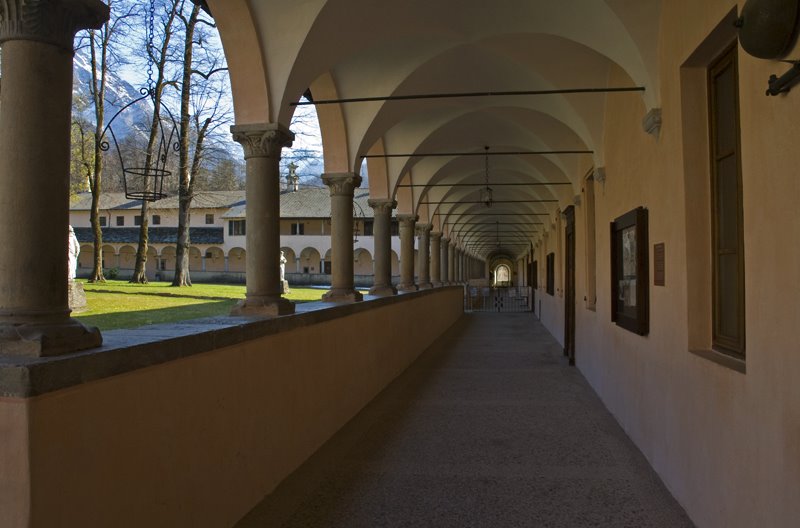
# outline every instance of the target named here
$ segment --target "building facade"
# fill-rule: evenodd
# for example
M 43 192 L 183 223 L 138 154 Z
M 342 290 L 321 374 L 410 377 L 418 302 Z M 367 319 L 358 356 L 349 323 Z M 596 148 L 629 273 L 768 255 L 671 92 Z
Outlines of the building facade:
M 244 191 L 203 191 L 195 196 L 190 217 L 190 270 L 193 282 L 245 282 L 247 245 L 246 234 L 246 197 Z M 287 261 L 285 265 L 286 279 L 293 285 L 329 285 L 331 280 L 330 202 L 328 188 L 299 187 L 281 192 L 281 217 L 280 232 L 281 248 Z M 107 277 L 129 278 L 133 272 L 139 234 L 141 201 L 126 199 L 123 193 L 104 193 L 100 199 L 101 227 L 103 234 L 104 270 Z M 169 197 L 153 203 L 149 207 L 147 276 L 149 280 L 171 281 L 174 274 L 178 217 L 178 197 Z M 373 286 L 374 223 L 366 190 L 354 196 L 355 221 L 353 233 L 355 282 L 360 288 Z M 78 277 L 89 276 L 92 270 L 94 236 L 90 225 L 91 193 L 81 193 L 72 200 L 70 208 L 70 222 L 82 247 L 78 263 Z M 392 244 L 391 263 L 394 283 L 399 280 L 399 248 L 398 225 L 395 220 L 392 224 Z

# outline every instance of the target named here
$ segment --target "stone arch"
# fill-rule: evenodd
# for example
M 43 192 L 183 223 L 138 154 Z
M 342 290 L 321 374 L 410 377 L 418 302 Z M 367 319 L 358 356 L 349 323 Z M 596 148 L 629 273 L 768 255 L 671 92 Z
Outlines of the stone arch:
M 119 251 L 118 268 L 126 270 L 133 270 L 135 265 L 136 249 L 128 244 L 124 246 L 120 247 Z
M 390 251 L 391 273 L 392 276 L 400 276 L 400 260 L 398 254 L 393 250 Z
M 162 264 L 160 269 L 166 271 L 174 271 L 176 267 L 176 248 L 173 246 L 167 246 L 162 248 L 159 257 Z
M 78 260 L 78 269 L 89 269 L 93 268 L 93 252 L 94 248 L 93 244 L 82 244 L 80 247 L 80 252 Z
M 220 247 L 212 246 L 205 250 L 204 254 L 205 262 L 205 268 L 207 272 L 225 272 L 225 259 L 223 250 Z
M 300 254 L 300 270 L 304 273 L 320 273 L 320 262 L 321 260 L 320 253 L 316 248 L 310 247 L 305 247 Z
M 195 246 L 190 246 L 189 251 L 189 269 L 192 271 L 200 271 L 203 269 L 202 260 L 202 254 L 199 248 Z
M 236 273 L 246 273 L 246 252 L 244 248 L 236 247 L 228 251 L 228 271 Z
M 347 134 L 341 104 L 327 104 L 316 107 L 324 155 L 324 170 L 329 173 L 338 172 L 351 172 L 350 166 Z M 333 77 L 330 72 L 326 72 L 311 83 L 310 88 L 312 95 L 317 99 L 338 100 L 338 91 Z
M 357 248 L 354 252 L 354 275 L 374 275 L 374 268 L 373 257 L 367 249 L 363 248 Z

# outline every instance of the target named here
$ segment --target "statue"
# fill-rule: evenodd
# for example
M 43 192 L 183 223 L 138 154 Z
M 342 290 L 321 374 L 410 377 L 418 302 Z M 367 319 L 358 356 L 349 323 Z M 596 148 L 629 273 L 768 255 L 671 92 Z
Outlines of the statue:
M 74 231 L 73 227 L 69 224 L 68 235 L 68 265 L 67 276 L 68 280 L 73 281 L 76 276 L 76 270 L 78 261 L 78 257 L 80 253 L 80 246 Z
M 84 311 L 88 308 L 87 301 L 83 286 L 80 282 L 75 281 L 77 264 L 78 264 L 78 257 L 80 253 L 80 245 L 74 232 L 73 226 L 69 225 L 68 232 L 68 266 L 67 275 L 68 289 L 68 304 L 71 311 L 76 312 Z
M 285 279 L 285 265 L 287 261 L 287 259 L 286 259 L 283 251 L 281 251 L 280 256 L 280 279 L 282 283 Z

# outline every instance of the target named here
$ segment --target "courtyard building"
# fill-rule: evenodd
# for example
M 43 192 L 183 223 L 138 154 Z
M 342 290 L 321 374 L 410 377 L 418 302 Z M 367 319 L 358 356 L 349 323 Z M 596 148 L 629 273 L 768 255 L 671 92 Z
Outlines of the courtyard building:
M 110 14 L 101 0 L 7 0 L 0 4 L 0 248 L 0 526 L 24 527 L 493 525 L 612 526 L 795 527 L 800 516 L 800 356 L 794 329 L 800 327 L 800 225 L 796 152 L 800 143 L 797 23 L 800 3 L 756 0 L 540 0 L 375 2 L 355 0 L 195 0 L 218 28 L 229 69 L 234 115 L 230 134 L 241 147 L 246 169 L 245 202 L 221 199 L 211 208 L 198 201 L 191 227 L 216 230 L 196 239 L 199 258 L 242 251 L 247 292 L 229 316 L 103 333 L 72 318 L 68 306 L 69 150 L 73 39 L 78 30 L 100 27 Z M 325 208 L 316 197 L 319 214 L 284 214 L 279 153 L 295 139 L 289 124 L 302 97 L 317 107 L 324 157 Z M 497 281 L 531 289 L 528 313 L 465 313 L 465 293 Z M 296 306 L 283 296 L 279 255 L 294 251 L 294 274 L 330 270 L 330 288 L 322 302 Z M 356 286 L 361 264 L 354 227 L 371 217 L 373 283 L 367 295 Z M 109 240 L 136 214 L 111 200 L 107 208 Z M 308 258 L 288 240 L 329 235 L 330 249 Z M 169 259 L 159 241 L 152 262 Z M 126 255 L 111 241 L 107 259 Z

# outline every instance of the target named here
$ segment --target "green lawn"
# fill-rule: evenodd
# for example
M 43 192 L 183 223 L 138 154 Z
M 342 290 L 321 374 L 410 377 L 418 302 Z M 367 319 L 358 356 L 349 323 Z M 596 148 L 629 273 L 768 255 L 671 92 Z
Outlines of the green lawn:
M 133 328 L 149 324 L 174 322 L 203 317 L 227 315 L 238 300 L 243 299 L 245 295 L 245 285 L 196 284 L 191 287 L 181 288 L 170 287 L 167 282 L 155 282 L 144 285 L 128 283 L 124 281 L 109 280 L 105 283 L 91 284 L 82 279 L 90 310 L 72 315 L 83 323 L 104 330 L 124 328 Z M 291 293 L 285 296 L 295 302 L 319 301 L 326 290 L 306 288 L 292 288 Z

